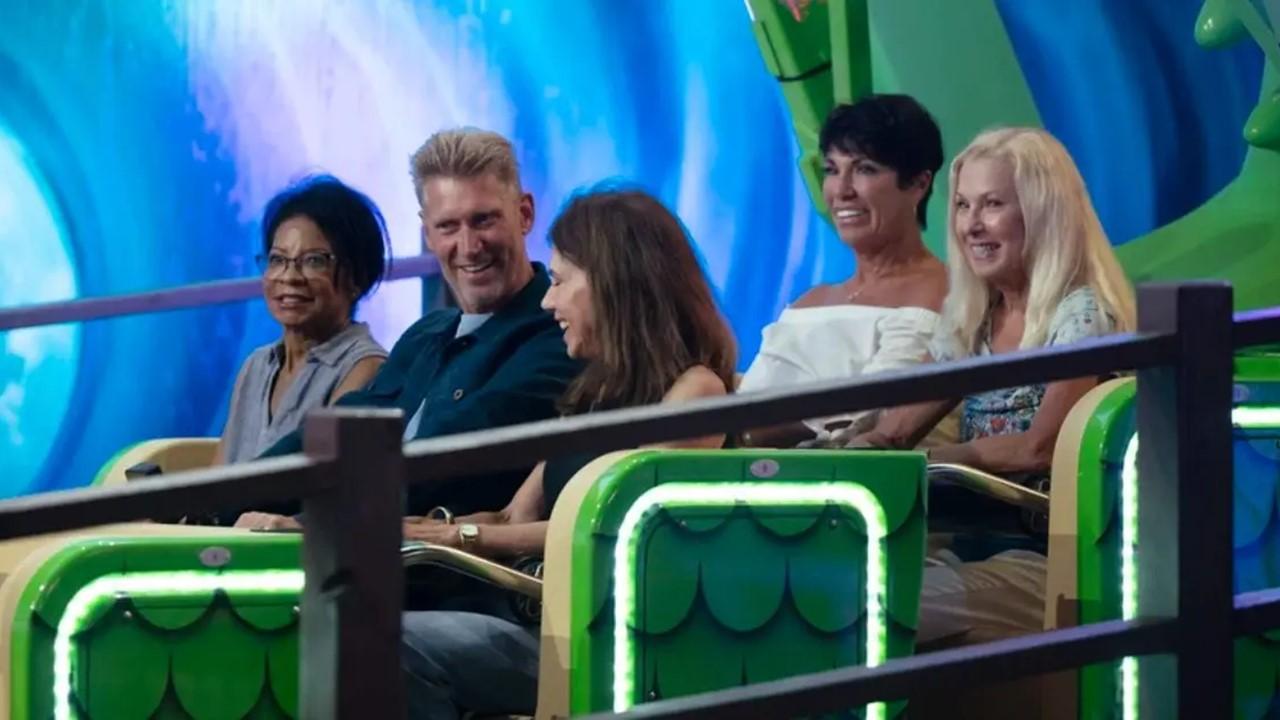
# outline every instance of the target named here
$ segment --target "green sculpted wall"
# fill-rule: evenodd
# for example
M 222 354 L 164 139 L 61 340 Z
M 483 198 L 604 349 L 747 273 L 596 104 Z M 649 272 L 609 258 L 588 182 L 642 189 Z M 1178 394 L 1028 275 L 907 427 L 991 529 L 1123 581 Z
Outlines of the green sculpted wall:
M 1042 126 L 1041 116 L 1001 18 L 997 0 L 970 0 L 959 4 L 923 0 L 748 0 L 760 49 L 767 66 L 779 80 L 793 120 L 800 151 L 799 165 L 816 205 L 820 207 L 821 160 L 816 153 L 821 121 L 835 103 L 850 101 L 868 92 L 905 92 L 918 98 L 939 119 L 947 158 L 953 156 L 983 129 L 998 125 Z M 1259 45 L 1266 59 L 1258 104 L 1244 122 L 1243 139 L 1250 146 L 1237 178 L 1191 213 L 1117 247 L 1118 256 L 1135 283 L 1184 279 L 1224 279 L 1234 284 L 1237 309 L 1280 306 L 1280 283 L 1273 279 L 1280 264 L 1280 39 L 1280 4 L 1274 0 L 1205 0 L 1192 33 L 1206 52 L 1251 39 Z M 926 241 L 936 254 L 945 255 L 944 229 L 948 192 L 945 167 L 929 208 Z M 1174 78 L 1152 78 L 1152 82 L 1179 82 Z

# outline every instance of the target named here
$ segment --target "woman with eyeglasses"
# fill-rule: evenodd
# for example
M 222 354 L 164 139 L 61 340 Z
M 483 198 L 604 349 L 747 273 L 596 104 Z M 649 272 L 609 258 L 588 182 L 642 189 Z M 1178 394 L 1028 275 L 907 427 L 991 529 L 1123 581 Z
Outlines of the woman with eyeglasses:
M 262 225 L 263 253 L 258 257 L 267 309 L 284 330 L 280 340 L 257 349 L 245 361 L 234 386 L 228 418 L 215 457 L 216 464 L 250 461 L 283 436 L 299 427 L 305 414 L 369 383 L 385 360 L 387 351 L 373 339 L 366 324 L 353 321 L 354 306 L 383 279 L 389 245 L 384 219 L 373 201 L 330 175 L 312 176 L 279 193 L 266 205 Z

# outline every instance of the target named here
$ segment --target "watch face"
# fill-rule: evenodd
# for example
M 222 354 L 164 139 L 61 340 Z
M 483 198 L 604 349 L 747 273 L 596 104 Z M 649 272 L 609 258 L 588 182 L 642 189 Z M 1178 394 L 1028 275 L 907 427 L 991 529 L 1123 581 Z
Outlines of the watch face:
M 465 524 L 460 526 L 459 527 L 459 534 L 464 541 L 473 541 L 478 537 L 479 533 L 478 525 L 470 524 Z

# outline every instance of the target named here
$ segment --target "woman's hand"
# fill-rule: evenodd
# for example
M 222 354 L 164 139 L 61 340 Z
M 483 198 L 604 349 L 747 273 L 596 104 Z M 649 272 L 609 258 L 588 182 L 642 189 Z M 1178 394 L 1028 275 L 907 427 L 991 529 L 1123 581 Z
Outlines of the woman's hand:
M 423 518 L 419 519 L 405 518 L 403 525 L 403 541 L 409 541 L 424 542 L 430 544 L 451 547 L 460 547 L 460 540 L 458 526 L 443 523 L 437 520 Z
M 846 449 L 887 449 L 892 448 L 892 444 L 883 436 L 877 433 L 873 429 L 868 431 L 847 437 L 841 437 L 837 435 L 835 438 L 838 442 L 837 446 Z
M 235 524 L 236 528 L 248 529 L 261 531 L 276 530 L 302 530 L 302 525 L 292 517 L 260 512 L 246 512 L 239 517 Z

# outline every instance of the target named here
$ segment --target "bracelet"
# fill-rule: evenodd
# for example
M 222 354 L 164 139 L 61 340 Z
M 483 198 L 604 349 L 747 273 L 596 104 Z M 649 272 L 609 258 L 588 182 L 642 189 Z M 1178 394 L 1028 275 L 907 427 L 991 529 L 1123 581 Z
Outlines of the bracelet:
M 454 524 L 454 514 L 447 508 L 443 506 L 438 506 L 431 509 L 426 515 L 427 519 L 437 520 L 449 525 Z

